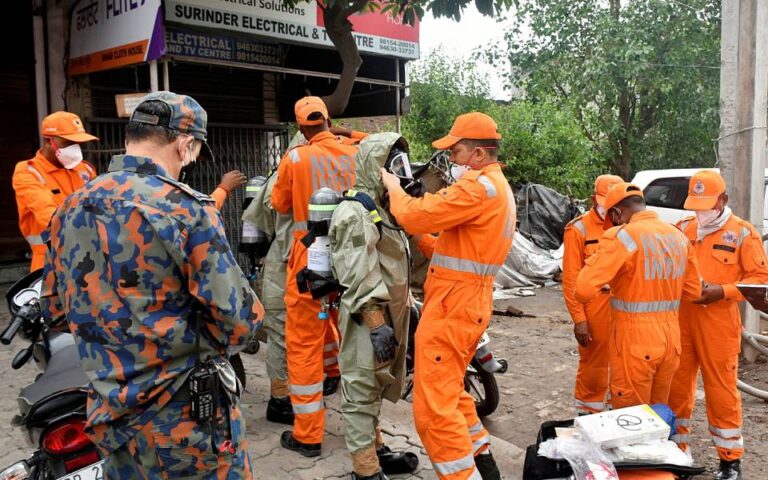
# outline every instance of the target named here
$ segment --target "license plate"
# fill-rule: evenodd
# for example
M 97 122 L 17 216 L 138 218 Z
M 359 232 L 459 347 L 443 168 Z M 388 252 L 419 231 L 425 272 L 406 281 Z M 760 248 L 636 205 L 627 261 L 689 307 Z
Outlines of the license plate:
M 59 478 L 58 480 L 103 480 L 103 465 L 105 461 L 101 460 L 82 469 Z

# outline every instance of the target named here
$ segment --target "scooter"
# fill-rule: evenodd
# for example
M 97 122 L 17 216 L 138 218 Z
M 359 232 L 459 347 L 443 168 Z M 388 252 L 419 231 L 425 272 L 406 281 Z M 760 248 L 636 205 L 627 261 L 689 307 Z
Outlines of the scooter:
M 9 325 L 0 336 L 0 342 L 8 346 L 17 334 L 30 344 L 18 353 L 12 361 L 12 369 L 19 369 L 33 359 L 41 371 L 33 383 L 21 389 L 18 398 L 19 414 L 14 416 L 11 425 L 21 428 L 29 445 L 37 449 L 31 456 L 0 471 L 0 480 L 102 480 L 104 461 L 95 447 L 85 434 L 87 390 L 89 382 L 80 365 L 79 355 L 73 336 L 45 323 L 38 303 L 42 282 L 42 269 L 28 274 L 11 287 L 5 295 L 12 318 Z
M 475 400 L 475 404 L 478 416 L 483 417 L 491 415 L 497 408 L 500 400 L 498 386 L 495 375 L 505 373 L 509 367 L 506 360 L 495 357 L 490 347 L 490 338 L 485 331 L 479 341 L 473 358 L 467 368 L 464 379 L 464 388 Z M 411 309 L 411 315 L 409 329 L 408 347 L 406 355 L 406 382 L 402 399 L 411 400 L 414 385 L 413 381 L 415 342 L 415 334 L 421 314 L 422 307 L 421 303 L 417 302 Z

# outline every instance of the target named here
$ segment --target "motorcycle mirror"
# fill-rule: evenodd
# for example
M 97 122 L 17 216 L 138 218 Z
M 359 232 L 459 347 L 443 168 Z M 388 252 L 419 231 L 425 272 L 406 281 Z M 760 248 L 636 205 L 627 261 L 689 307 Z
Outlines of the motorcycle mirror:
M 14 358 L 12 362 L 12 368 L 15 370 L 20 368 L 26 364 L 32 356 L 34 343 L 27 348 L 18 352 Z

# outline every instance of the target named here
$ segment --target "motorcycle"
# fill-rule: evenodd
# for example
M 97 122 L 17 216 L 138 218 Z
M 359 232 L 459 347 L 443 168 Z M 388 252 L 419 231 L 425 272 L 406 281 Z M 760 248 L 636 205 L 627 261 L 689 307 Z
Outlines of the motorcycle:
M 41 371 L 33 383 L 21 389 L 18 398 L 19 414 L 14 416 L 11 425 L 21 428 L 29 445 L 37 449 L 31 456 L 0 471 L 0 480 L 102 480 L 104 460 L 85 434 L 87 390 L 89 382 L 80 365 L 79 355 L 73 336 L 45 323 L 38 303 L 42 281 L 42 269 L 28 274 L 11 287 L 5 295 L 11 315 L 11 322 L 0 336 L 0 342 L 8 346 L 17 334 L 29 342 L 29 346 L 20 351 L 12 361 L 12 369 L 19 369 L 33 359 Z
M 498 386 L 495 375 L 505 373 L 509 367 L 506 360 L 495 357 L 490 347 L 490 338 L 485 331 L 478 344 L 473 358 L 467 368 L 464 378 L 464 390 L 474 397 L 477 414 L 481 418 L 491 415 L 497 408 L 500 400 Z M 406 381 L 402 399 L 411 400 L 414 385 L 413 381 L 415 342 L 415 334 L 421 314 L 422 305 L 417 302 L 411 309 L 408 344 L 406 356 Z

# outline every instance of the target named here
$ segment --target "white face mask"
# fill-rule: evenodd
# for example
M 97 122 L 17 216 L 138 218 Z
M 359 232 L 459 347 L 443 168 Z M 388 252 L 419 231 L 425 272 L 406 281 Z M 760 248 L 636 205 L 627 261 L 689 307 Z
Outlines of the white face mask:
M 70 170 L 74 168 L 83 161 L 83 156 L 81 148 L 79 144 L 73 144 L 64 148 L 57 148 L 55 151 L 56 158 L 65 168 Z
M 596 212 L 600 218 L 600 219 L 604 220 L 605 219 L 606 211 L 605 207 L 598 204 L 595 208 Z
M 696 218 L 700 227 L 705 227 L 710 225 L 719 217 L 721 212 L 717 210 L 705 210 L 703 211 L 695 211 Z
M 455 164 L 452 163 L 450 173 L 452 177 L 457 182 L 467 171 L 472 170 L 468 166 Z

